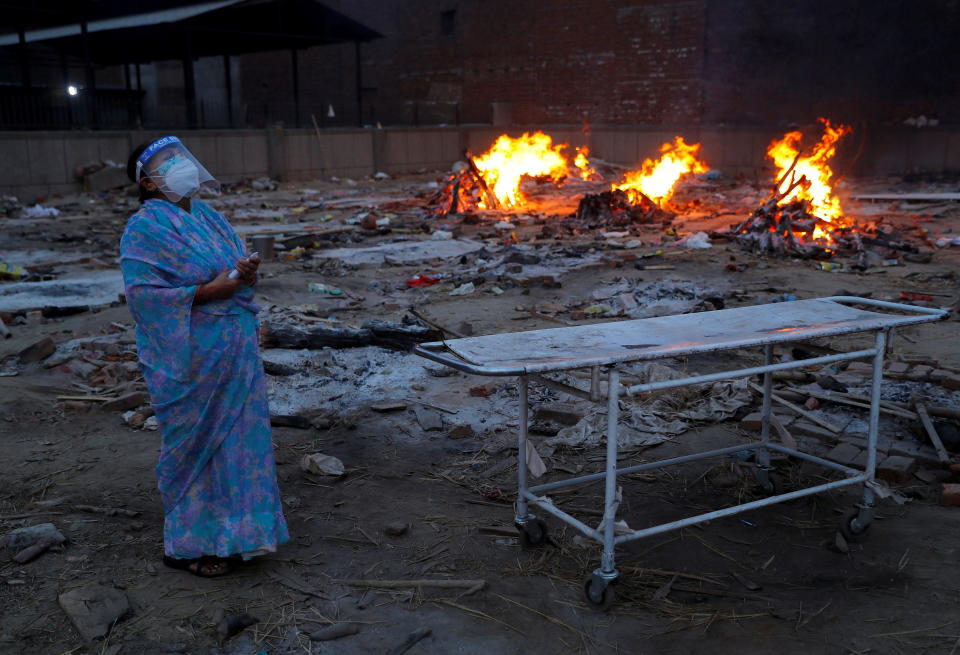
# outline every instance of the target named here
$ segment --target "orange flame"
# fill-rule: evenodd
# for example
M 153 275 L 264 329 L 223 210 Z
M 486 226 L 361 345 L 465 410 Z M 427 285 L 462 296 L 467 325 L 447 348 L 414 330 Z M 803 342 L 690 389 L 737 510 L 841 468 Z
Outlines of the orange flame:
M 589 148 L 586 146 L 576 148 L 576 155 L 574 159 L 574 166 L 578 169 L 581 179 L 587 181 L 596 176 L 596 170 L 590 165 L 588 157 L 589 155 Z
M 687 145 L 682 137 L 677 136 L 673 143 L 664 143 L 660 149 L 661 155 L 658 160 L 646 159 L 639 170 L 630 171 L 626 175 L 623 182 L 613 185 L 612 190 L 624 190 L 632 202 L 640 202 L 639 194 L 643 194 L 658 204 L 672 196 L 674 184 L 685 174 L 707 172 L 708 166 L 697 158 L 700 147 L 699 143 Z
M 554 145 L 550 136 L 539 131 L 532 134 L 524 133 L 520 138 L 512 138 L 507 135 L 501 135 L 487 152 L 475 159 L 475 163 L 487 184 L 502 206 L 506 208 L 516 207 L 524 203 L 524 197 L 520 189 L 520 184 L 524 176 L 535 177 L 546 176 L 556 182 L 568 175 L 567 160 L 560 151 L 566 144 Z
M 832 126 L 828 119 L 818 118 L 824 126 L 824 132 L 819 142 L 814 146 L 810 155 L 799 158 L 791 173 L 780 184 L 778 191 L 783 194 L 791 187 L 791 181 L 806 178 L 782 199 L 781 203 L 796 200 L 808 200 L 810 213 L 826 221 L 841 224 L 844 214 L 839 199 L 835 197 L 830 183 L 834 173 L 827 162 L 835 155 L 837 142 L 844 136 L 852 131 L 851 127 L 843 125 Z M 775 140 L 769 145 L 767 153 L 777 166 L 776 179 L 782 178 L 793 163 L 800 151 L 800 143 L 803 136 L 800 131 L 791 131 L 779 140 Z M 814 232 L 814 238 L 830 238 L 818 225 Z

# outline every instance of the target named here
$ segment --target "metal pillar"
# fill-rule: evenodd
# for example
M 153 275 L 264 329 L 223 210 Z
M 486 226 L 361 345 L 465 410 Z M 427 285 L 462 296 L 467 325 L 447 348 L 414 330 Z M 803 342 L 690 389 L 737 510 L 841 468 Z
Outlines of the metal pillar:
M 235 127 L 233 101 L 232 79 L 231 68 L 231 58 L 229 54 L 223 54 L 223 60 L 224 76 L 226 95 L 226 102 L 228 117 L 228 123 L 231 128 Z
M 515 524 L 521 528 L 532 518 L 529 513 L 527 499 L 524 495 L 528 484 L 528 475 L 526 457 L 528 430 L 528 416 L 529 412 L 528 401 L 528 394 L 529 382 L 527 376 L 520 376 L 518 380 L 519 402 L 518 451 L 518 493 L 515 520 Z
M 192 50 L 192 35 L 188 32 L 185 37 L 185 55 L 183 61 L 184 89 L 186 108 L 186 115 L 188 127 L 195 129 L 198 124 L 196 94 L 193 57 Z
M 607 437 L 606 460 L 605 493 L 605 505 L 603 519 L 603 550 L 601 560 L 601 575 L 606 578 L 616 577 L 614 548 L 616 512 L 618 508 L 617 493 L 617 471 L 618 431 L 620 383 L 618 370 L 612 366 L 608 375 Z
M 869 412 L 868 455 L 865 470 L 866 480 L 871 483 L 874 479 L 877 460 L 876 451 L 878 437 L 881 391 L 883 372 L 883 363 L 887 341 L 887 335 L 883 330 L 878 330 L 875 336 L 875 345 L 876 353 L 873 358 L 870 413 Z M 869 524 L 872 519 L 874 503 L 874 493 L 869 484 L 865 484 L 863 492 L 863 502 L 861 510 L 861 523 Z
M 773 373 L 769 370 L 764 373 L 763 380 L 762 416 L 761 431 L 761 445 L 757 452 L 757 479 L 764 488 L 769 488 L 770 456 L 768 446 L 770 442 L 770 425 L 772 409 L 772 395 Z M 764 349 L 764 366 L 770 366 L 773 362 L 773 344 L 765 344 Z
M 61 71 L 62 75 L 62 82 L 64 89 L 70 84 L 69 67 L 68 60 L 66 54 L 61 50 L 59 54 L 60 58 Z M 67 117 L 68 125 L 72 127 L 74 125 L 73 98 L 67 94 Z
M 97 127 L 99 122 L 96 101 L 96 87 L 94 70 L 90 59 L 89 38 L 86 18 L 81 23 L 81 35 L 86 83 L 85 94 L 88 113 L 89 127 Z
M 138 61 L 135 66 L 136 89 L 137 93 L 136 116 L 136 125 L 138 129 L 143 127 L 143 95 L 141 71 L 141 65 Z
M 358 127 L 363 127 L 362 87 L 361 49 L 361 41 L 355 41 L 355 74 L 356 96 L 357 117 Z
M 127 110 L 127 126 L 132 127 L 136 124 L 136 109 L 133 103 L 133 91 L 130 64 L 125 62 L 124 67 L 124 76 L 126 95 L 125 102 Z
M 300 98 L 299 85 L 298 62 L 298 53 L 296 48 L 290 49 L 291 57 L 291 66 L 292 82 L 294 105 L 294 127 L 300 127 Z
M 24 88 L 31 88 L 32 86 L 30 71 L 29 53 L 27 48 L 27 44 L 25 36 L 25 30 L 23 26 L 18 26 L 18 50 L 20 69 L 21 83 Z

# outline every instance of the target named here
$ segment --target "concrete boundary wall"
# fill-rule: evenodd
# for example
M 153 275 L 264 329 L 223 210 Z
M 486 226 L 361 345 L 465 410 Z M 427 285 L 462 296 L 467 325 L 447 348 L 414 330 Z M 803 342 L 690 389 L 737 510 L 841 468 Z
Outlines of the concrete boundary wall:
M 215 130 L 181 131 L 179 135 L 215 176 L 226 181 L 247 177 L 269 176 L 280 180 L 306 180 L 332 176 L 361 177 L 381 171 L 396 175 L 426 170 L 446 170 L 468 150 L 480 154 L 504 131 L 512 135 L 535 129 L 463 126 L 447 127 L 321 130 L 270 128 L 259 130 Z M 55 132 L 0 132 L 0 193 L 31 202 L 41 195 L 73 193 L 82 189 L 75 170 L 90 162 L 109 160 L 123 164 L 134 146 L 165 134 L 158 131 Z M 672 128 L 596 127 L 588 135 L 575 126 L 547 126 L 542 128 L 558 142 L 589 146 L 593 155 L 614 163 L 630 166 L 656 155 L 660 145 L 681 134 L 688 142 L 701 142 L 701 155 L 712 168 L 764 181 L 770 177 L 770 165 L 764 156 L 770 140 L 782 135 L 782 130 L 767 128 L 715 128 L 680 126 Z M 850 176 L 891 175 L 920 172 L 960 172 L 960 128 L 941 128 L 926 130 L 886 128 L 852 136 L 849 145 L 838 153 L 835 169 Z

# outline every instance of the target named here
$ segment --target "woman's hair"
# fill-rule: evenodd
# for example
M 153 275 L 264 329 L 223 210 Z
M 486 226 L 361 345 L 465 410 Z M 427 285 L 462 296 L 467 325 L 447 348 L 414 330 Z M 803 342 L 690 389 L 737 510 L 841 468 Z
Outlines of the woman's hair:
M 127 174 L 131 181 L 137 184 L 139 192 L 139 199 L 141 203 L 155 195 L 144 188 L 137 176 L 137 161 L 139 157 L 150 144 L 148 141 L 135 147 L 129 156 L 126 169 Z

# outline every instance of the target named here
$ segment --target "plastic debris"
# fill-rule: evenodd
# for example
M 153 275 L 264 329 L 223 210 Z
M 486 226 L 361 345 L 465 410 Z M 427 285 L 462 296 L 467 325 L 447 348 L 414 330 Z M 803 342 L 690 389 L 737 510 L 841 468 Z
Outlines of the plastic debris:
M 615 310 L 609 305 L 605 304 L 596 304 L 590 306 L 583 310 L 585 314 L 592 315 L 603 315 L 611 313 Z
M 0 279 L 4 279 L 19 280 L 29 275 L 29 272 L 24 268 L 22 266 L 4 263 L 0 263 Z
M 463 284 L 451 291 L 449 295 L 454 296 L 458 296 L 467 295 L 475 291 L 475 285 L 471 282 Z
M 675 242 L 675 244 L 697 249 L 704 249 L 712 247 L 712 245 L 706 232 L 698 232 L 686 236 Z
M 301 468 L 304 472 L 321 475 L 342 476 L 345 472 L 345 467 L 341 460 L 333 456 L 319 453 L 305 455 L 301 461 Z
M 426 287 L 434 285 L 438 283 L 440 279 L 428 275 L 418 274 L 406 281 L 406 286 L 412 288 Z
M 44 207 L 39 204 L 35 204 L 34 206 L 25 208 L 23 211 L 23 216 L 29 218 L 40 218 L 55 217 L 59 215 L 59 210 L 53 207 Z
M 315 293 L 318 293 L 337 296 L 343 295 L 343 291 L 339 289 L 323 283 L 313 282 L 308 283 L 308 291 Z

